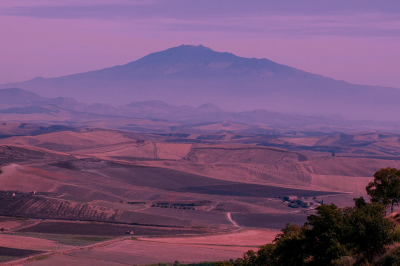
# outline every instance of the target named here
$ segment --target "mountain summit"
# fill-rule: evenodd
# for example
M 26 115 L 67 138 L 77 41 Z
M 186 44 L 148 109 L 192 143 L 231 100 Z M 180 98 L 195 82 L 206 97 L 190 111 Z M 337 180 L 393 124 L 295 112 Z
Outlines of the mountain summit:
M 307 73 L 293 68 L 278 64 L 266 59 L 250 59 L 237 56 L 231 53 L 223 52 L 217 52 L 202 45 L 197 46 L 189 45 L 181 45 L 181 46 L 168 49 L 163 51 L 150 54 L 136 61 L 109 69 L 116 74 L 126 71 L 140 79 L 142 73 L 143 67 L 151 67 L 153 71 L 146 73 L 151 76 L 156 77 L 161 75 L 171 77 L 185 77 L 200 78 L 214 76 L 235 76 L 239 74 L 246 75 L 259 75 L 263 76 L 282 75 L 294 75 L 298 74 L 303 75 Z
M 54 78 L 38 78 L 24 82 L 0 85 L 0 88 L 21 88 L 48 97 L 71 97 L 83 102 L 101 102 L 117 104 L 127 104 L 132 102 L 156 100 L 175 105 L 199 106 L 205 103 L 209 103 L 219 106 L 223 109 L 236 111 L 262 109 L 278 112 L 325 116 L 339 115 L 349 119 L 380 120 L 399 120 L 400 106 L 400 90 L 393 88 L 357 85 L 321 76 L 276 63 L 267 59 L 243 58 L 227 52 L 217 52 L 203 46 L 183 45 L 151 54 L 127 64 L 99 70 Z

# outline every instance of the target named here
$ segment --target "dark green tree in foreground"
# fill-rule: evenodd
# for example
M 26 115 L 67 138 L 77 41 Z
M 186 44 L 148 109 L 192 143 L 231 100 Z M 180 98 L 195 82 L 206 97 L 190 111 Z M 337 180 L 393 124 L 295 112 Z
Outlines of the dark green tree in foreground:
M 356 258 L 359 263 L 364 263 L 371 262 L 378 255 L 383 253 L 387 245 L 393 243 L 392 238 L 394 226 L 390 221 L 385 218 L 385 207 L 379 203 L 368 203 L 362 198 L 356 198 L 354 207 L 341 209 L 333 204 L 329 205 L 322 205 L 317 208 L 317 214 L 308 216 L 308 222 L 300 228 L 298 226 L 288 224 L 275 239 L 272 244 L 261 246 L 257 252 L 251 250 L 245 253 L 243 257 L 235 260 L 233 266 L 301 266 L 306 265 L 310 266 L 331 265 L 335 265 L 335 261 L 352 256 Z
M 354 199 L 355 206 L 341 209 L 334 205 L 321 205 L 316 208 L 317 213 L 307 217 L 307 222 L 301 227 L 294 225 L 287 224 L 276 237 L 272 243 L 260 247 L 258 251 L 250 250 L 232 263 L 228 261 L 215 263 L 215 266 L 307 266 L 334 265 L 400 265 L 400 247 L 396 248 L 387 255 L 383 256 L 391 243 L 400 239 L 399 234 L 400 226 L 395 230 L 395 224 L 385 217 L 388 205 L 393 210 L 393 205 L 399 205 L 400 199 L 400 171 L 394 168 L 385 168 L 375 173 L 373 182 L 368 183 L 366 190 L 371 199 L 370 203 L 366 202 L 363 197 Z
M 391 213 L 393 213 L 393 205 L 399 205 L 400 199 L 400 171 L 395 168 L 383 168 L 374 174 L 374 181 L 369 183 L 366 188 L 367 194 L 371 197 L 371 201 L 380 203 L 387 207 L 390 205 Z
M 347 238 L 349 238 L 345 241 L 351 245 L 353 255 L 357 256 L 361 256 L 367 261 L 372 261 L 373 258 L 380 254 L 384 253 L 386 246 L 392 243 L 395 226 L 392 222 L 385 218 L 385 212 L 386 208 L 381 204 L 373 202 L 374 203 L 366 203 L 362 197 L 355 200 L 355 207 L 346 210 L 350 210 Z
M 317 208 L 317 215 L 312 215 L 307 218 L 308 222 L 307 223 L 312 229 L 305 231 L 305 237 L 307 244 L 308 256 L 312 258 L 310 265 L 329 265 L 334 260 L 341 257 L 349 255 L 348 244 L 350 228 L 349 219 L 350 221 L 350 211 L 345 212 L 333 204 L 329 205 L 322 205 Z

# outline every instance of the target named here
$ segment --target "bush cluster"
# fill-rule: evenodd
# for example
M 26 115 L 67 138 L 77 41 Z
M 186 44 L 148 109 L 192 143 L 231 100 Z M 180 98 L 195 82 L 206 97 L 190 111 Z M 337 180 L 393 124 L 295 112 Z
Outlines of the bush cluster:
M 360 263 L 371 263 L 377 255 L 384 253 L 385 247 L 393 242 L 394 230 L 394 224 L 385 218 L 385 207 L 378 203 L 367 203 L 362 197 L 355 199 L 355 207 L 340 209 L 333 204 L 317 206 L 317 214 L 308 216 L 307 221 L 301 228 L 296 225 L 286 224 L 286 227 L 278 234 L 273 243 L 261 246 L 257 253 L 251 250 L 245 253 L 243 257 L 235 260 L 233 264 L 235 266 L 266 265 L 270 266 L 335 265 L 345 265 L 344 261 L 356 261 Z
M 365 190 L 372 200 L 369 204 L 362 197 L 354 199 L 355 207 L 339 208 L 335 204 L 327 205 L 322 205 L 316 208 L 318 214 L 308 216 L 307 221 L 301 228 L 296 225 L 287 224 L 276 237 L 272 243 L 260 247 L 258 251 L 249 250 L 242 257 L 232 261 L 224 261 L 215 263 L 216 266 L 289 266 L 352 265 L 368 265 L 391 266 L 400 265 L 400 247 L 396 246 L 388 252 L 388 246 L 394 242 L 400 242 L 400 227 L 385 217 L 388 207 L 393 213 L 393 206 L 400 204 L 400 170 L 393 168 L 384 168 L 374 174 L 374 181 L 369 183 Z
M 368 203 L 362 198 L 356 198 L 354 207 L 341 209 L 333 204 L 329 205 L 322 205 L 317 208 L 317 214 L 308 216 L 306 223 L 301 227 L 294 225 L 287 224 L 276 237 L 272 244 L 261 246 L 259 250 L 255 252 L 251 250 L 245 253 L 243 257 L 235 260 L 231 265 L 238 266 L 263 265 L 273 266 L 332 265 L 342 265 L 346 261 L 350 262 L 371 263 L 377 255 L 384 253 L 385 247 L 393 242 L 394 230 L 394 224 L 385 218 L 385 207 L 378 203 Z

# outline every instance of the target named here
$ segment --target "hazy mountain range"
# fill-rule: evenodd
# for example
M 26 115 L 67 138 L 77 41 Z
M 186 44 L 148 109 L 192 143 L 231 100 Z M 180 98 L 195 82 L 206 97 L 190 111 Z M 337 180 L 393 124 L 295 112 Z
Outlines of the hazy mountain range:
M 170 105 L 161 101 L 141 101 L 119 106 L 98 103 L 92 104 L 81 103 L 71 98 L 64 97 L 46 98 L 25 90 L 16 88 L 0 89 L 0 121 L 7 122 L 33 122 L 43 124 L 58 124 L 81 127 L 90 126 L 96 126 L 116 128 L 147 132 L 158 131 L 192 132 L 197 131 L 208 131 L 212 132 L 229 131 L 260 133 L 271 132 L 275 129 L 336 131 L 353 131 L 374 130 L 395 131 L 400 129 L 400 123 L 365 121 L 358 121 L 338 119 L 330 119 L 322 117 L 313 116 L 285 114 L 258 109 L 259 110 L 237 112 L 225 111 L 210 103 L 204 104 L 196 108 L 187 105 L 181 106 Z M 140 122 L 144 119 L 148 122 Z M 218 124 L 213 126 L 210 124 Z
M 267 59 L 244 58 L 228 53 L 216 52 L 203 46 L 184 45 L 148 55 L 129 64 L 89 72 L 53 78 L 37 78 L 27 81 L 0 85 L 0 88 L 20 88 L 43 96 L 55 98 L 51 101 L 61 101 L 59 106 L 74 106 L 74 108 L 87 108 L 70 99 L 56 97 L 70 97 L 82 102 L 93 103 L 97 102 L 121 105 L 125 105 L 131 102 L 150 101 L 161 101 L 173 105 L 199 106 L 205 103 L 210 103 L 224 109 L 238 112 L 261 109 L 289 114 L 299 114 L 328 117 L 340 117 L 355 120 L 400 121 L 400 90 L 395 88 L 356 85 L 313 74 L 273 62 Z M 91 105 L 99 112 L 109 112 L 110 105 Z M 208 105 L 204 109 L 217 110 L 212 106 Z M 144 107 L 142 102 L 140 107 L 133 105 L 131 109 Z

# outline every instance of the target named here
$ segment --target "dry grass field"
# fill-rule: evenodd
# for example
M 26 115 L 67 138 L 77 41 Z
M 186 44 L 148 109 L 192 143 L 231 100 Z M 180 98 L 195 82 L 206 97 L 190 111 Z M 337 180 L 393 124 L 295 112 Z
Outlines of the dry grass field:
M 365 187 L 375 171 L 385 167 L 400 167 L 400 146 L 399 135 L 386 133 L 337 134 L 333 133 L 284 133 L 277 135 L 236 134 L 231 132 L 214 134 L 188 133 L 137 133 L 120 130 L 94 129 L 51 129 L 5 122 L 0 128 L 0 161 L 1 165 L 0 218 L 1 237 L 0 242 L 0 257 L 4 261 L 67 249 L 63 255 L 45 255 L 46 259 L 31 262 L 27 265 L 73 265 L 79 261 L 79 265 L 116 265 L 133 264 L 140 265 L 164 262 L 194 262 L 238 258 L 244 251 L 272 241 L 277 232 L 288 222 L 303 225 L 307 216 L 321 201 L 349 207 L 354 197 L 365 196 Z M 87 245 L 104 241 L 108 244 L 77 250 L 70 247 Z M 126 231 L 131 231 L 137 239 L 127 240 Z M 239 125 L 225 125 L 233 130 Z
M 88 249 L 84 249 L 64 251 L 62 255 L 54 255 L 44 260 L 27 263 L 27 265 L 72 265 L 77 262 L 81 265 L 145 265 L 163 262 L 164 263 L 173 263 L 177 260 L 181 263 L 193 263 L 207 261 L 226 260 L 240 256 L 249 249 L 256 249 L 261 245 L 271 242 L 279 231 L 275 230 L 253 230 L 241 230 L 233 233 L 225 234 L 209 235 L 197 237 L 140 237 L 133 239 L 127 239 L 106 245 L 101 245 Z
M 126 240 L 128 241 L 119 242 L 103 247 L 86 250 L 80 250 L 68 253 L 64 255 L 54 256 L 41 261 L 37 261 L 26 264 L 27 265 L 80 265 L 90 266 L 95 265 L 146 265 L 163 262 L 168 263 L 174 263 L 176 260 L 182 263 L 192 263 L 204 261 L 211 261 L 226 260 L 239 257 L 244 253 L 240 251 L 222 250 L 218 248 L 197 245 L 199 246 L 160 243 L 144 241 Z
M 255 249 L 264 244 L 272 242 L 276 236 L 280 231 L 272 229 L 246 229 L 227 234 L 220 234 L 203 236 L 185 237 L 152 237 L 150 238 L 142 237 L 137 240 L 144 241 L 162 243 L 178 244 L 183 245 L 199 246 L 212 247 L 224 250 L 228 250 L 244 252 L 250 249 Z
M 39 251 L 55 251 L 60 249 L 64 249 L 70 246 L 61 244 L 59 242 L 51 240 L 33 237 L 18 235 L 1 234 L 0 242 L 0 246 L 3 247 L 19 249 L 27 249 Z

